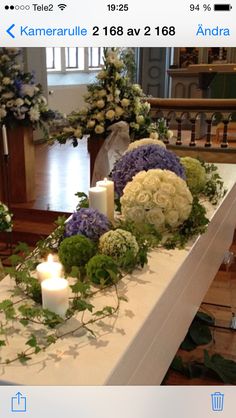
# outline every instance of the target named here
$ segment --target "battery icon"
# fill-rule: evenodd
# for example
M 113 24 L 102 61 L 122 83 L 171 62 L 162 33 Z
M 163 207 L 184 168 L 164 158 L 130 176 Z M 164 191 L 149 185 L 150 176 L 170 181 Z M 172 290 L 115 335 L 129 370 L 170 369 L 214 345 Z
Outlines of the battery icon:
M 214 4 L 214 11 L 230 11 L 232 8 L 233 7 L 229 4 Z

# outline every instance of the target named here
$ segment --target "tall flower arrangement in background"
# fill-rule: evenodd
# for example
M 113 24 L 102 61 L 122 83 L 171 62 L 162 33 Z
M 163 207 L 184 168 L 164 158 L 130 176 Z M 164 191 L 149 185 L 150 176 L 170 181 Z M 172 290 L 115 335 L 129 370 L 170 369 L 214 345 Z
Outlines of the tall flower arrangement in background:
M 130 74 L 130 63 L 134 62 L 133 51 L 129 49 L 125 51 L 121 49 L 113 49 L 104 48 L 104 65 L 101 71 L 98 73 L 96 82 L 87 86 L 88 91 L 85 97 L 86 107 L 76 112 L 71 113 L 68 117 L 68 124 L 55 138 L 61 143 L 65 143 L 67 139 L 72 138 L 74 146 L 78 144 L 77 139 L 83 138 L 83 135 L 107 135 L 107 129 L 116 122 L 121 121 L 126 121 L 129 125 L 131 138 L 142 138 L 151 136 L 157 139 L 156 124 L 152 122 L 150 115 L 150 104 L 145 100 L 145 96 L 140 86 L 132 82 L 132 78 Z
M 19 57 L 21 54 L 20 50 L 15 48 L 0 48 L 0 125 L 4 124 L 8 127 L 21 126 L 45 127 L 45 124 L 50 120 L 54 118 L 54 113 L 48 108 L 46 99 L 43 95 L 41 85 L 35 83 L 34 76 L 32 73 L 23 71 Z

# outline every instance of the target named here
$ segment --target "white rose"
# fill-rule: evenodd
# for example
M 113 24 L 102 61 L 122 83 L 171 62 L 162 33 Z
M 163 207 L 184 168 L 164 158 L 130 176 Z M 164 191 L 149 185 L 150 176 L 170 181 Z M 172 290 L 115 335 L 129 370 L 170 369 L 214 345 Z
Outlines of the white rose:
M 114 100 L 114 96 L 111 94 L 110 93 L 107 97 L 107 101 L 109 102 L 113 102 Z
M 6 103 L 6 107 L 10 108 L 14 106 L 14 101 L 12 100 L 10 100 Z
M 147 190 L 153 192 L 157 191 L 160 187 L 161 183 L 158 177 L 152 176 L 148 176 L 144 179 L 143 183 L 143 187 Z
M 82 138 L 83 135 L 82 130 L 82 129 L 78 127 L 74 132 L 74 136 L 77 138 Z
M 14 97 L 14 93 L 12 92 L 6 92 L 8 93 L 4 93 L 2 94 L 2 98 L 6 99 L 10 99 Z
M 107 75 L 106 71 L 102 70 L 98 73 L 97 78 L 100 79 L 105 79 Z
M 137 93 L 140 93 L 141 92 L 141 88 L 139 84 L 133 84 L 132 87 L 133 91 Z
M 7 114 L 6 110 L 2 108 L 0 108 L 0 119 L 4 118 Z
M 8 213 L 5 217 L 5 221 L 8 223 L 10 223 L 11 219 L 10 215 Z
M 120 106 L 116 106 L 115 108 L 115 112 L 116 116 L 120 117 L 124 112 L 124 111 Z
M 123 98 L 121 101 L 122 108 L 123 107 L 128 107 L 130 104 L 130 100 L 126 98 Z
M 103 97 L 106 96 L 106 91 L 107 90 L 103 89 L 98 91 L 98 95 L 99 97 Z
M 186 206 L 189 206 L 189 203 L 187 199 L 182 196 L 177 195 L 173 201 L 173 204 L 174 208 L 181 212 L 182 210 L 186 208 Z
M 134 220 L 134 218 L 136 222 L 139 223 L 143 222 L 145 218 L 145 211 L 142 207 L 134 206 L 135 207 L 123 208 L 122 206 L 122 215 L 126 218 L 132 220 Z
M 165 215 L 166 222 L 169 226 L 174 227 L 178 226 L 179 222 L 179 215 L 178 211 L 174 210 L 169 210 L 171 211 L 168 211 Z
M 156 132 L 151 132 L 150 134 L 150 138 L 154 139 L 158 139 L 159 137 L 158 133 Z
M 136 183 L 138 181 L 141 182 L 146 178 L 147 174 L 147 173 L 146 171 L 142 171 L 138 173 L 137 173 L 134 178 Z
M 21 93 L 25 96 L 33 97 L 35 93 L 35 85 L 23 84 L 21 87 Z
M 142 115 L 140 115 L 136 117 L 136 119 L 137 123 L 141 125 L 142 124 L 145 122 L 144 116 Z
M 105 101 L 102 99 L 101 99 L 96 102 L 96 106 L 100 109 L 104 108 L 105 104 Z
M 159 191 L 153 194 L 153 201 L 157 206 L 166 210 L 168 210 L 172 207 L 172 203 L 168 195 L 164 193 L 160 193 Z
M 100 112 L 96 114 L 95 117 L 99 122 L 104 120 L 105 118 L 104 114 L 101 112 Z
M 24 102 L 21 98 L 17 98 L 15 101 L 15 104 L 17 107 L 21 107 L 24 103 Z
M 94 121 L 96 120 L 89 120 L 87 123 L 87 127 L 89 128 L 93 128 L 94 127 L 96 122 Z
M 12 84 L 12 80 L 8 77 L 4 77 L 2 80 L 2 84 L 4 85 L 8 85 Z
M 109 110 L 107 111 L 105 116 L 107 117 L 105 118 L 111 120 L 114 119 L 115 115 L 115 111 L 111 109 L 112 110 Z
M 191 214 L 192 206 L 190 205 L 186 205 L 181 211 L 179 215 L 181 220 L 184 221 L 189 218 L 190 212 Z
M 125 187 L 124 190 L 124 194 L 129 193 L 137 194 L 138 193 L 142 190 L 142 185 L 137 181 L 133 181 L 129 182 Z
M 173 131 L 169 130 L 167 132 L 167 138 L 170 139 L 173 137 Z
M 152 196 L 151 192 L 143 191 L 141 191 L 136 197 L 136 199 L 137 203 L 142 205 L 146 207 L 148 207 L 148 203 L 151 201 L 152 197 Z
M 101 125 L 97 125 L 95 128 L 95 133 L 100 134 L 102 134 L 104 131 L 104 127 Z
M 36 107 L 32 107 L 29 111 L 29 116 L 31 121 L 34 122 L 38 121 L 40 118 L 40 112 L 38 108 L 39 107 L 34 106 Z
M 160 186 L 160 192 L 165 193 L 169 195 L 174 196 L 176 194 L 176 190 L 173 184 L 165 182 L 162 182 Z
M 154 208 L 152 209 L 146 213 L 146 218 L 149 223 L 152 224 L 157 228 L 159 228 L 164 225 L 165 221 L 165 218 L 163 213 L 161 209 L 159 208 Z

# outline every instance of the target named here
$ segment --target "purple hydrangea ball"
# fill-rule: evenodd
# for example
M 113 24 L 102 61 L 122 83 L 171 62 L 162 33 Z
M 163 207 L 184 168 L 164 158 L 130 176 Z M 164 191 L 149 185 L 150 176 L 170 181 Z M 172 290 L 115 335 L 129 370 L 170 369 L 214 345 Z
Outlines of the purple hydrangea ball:
M 69 221 L 65 224 L 65 236 L 69 237 L 73 235 L 83 235 L 92 240 L 97 241 L 103 234 L 111 229 L 111 224 L 107 217 L 99 212 L 98 210 L 90 208 L 81 208 L 78 212 L 74 212 L 71 217 Z
M 147 145 L 141 146 L 134 150 L 126 153 L 116 163 L 112 171 L 112 178 L 115 184 L 115 190 L 120 198 L 122 194 L 124 188 L 129 181 L 131 181 L 134 176 L 141 171 L 147 171 L 151 169 L 162 169 L 169 170 L 173 172 L 180 177 L 185 180 L 186 178 L 184 169 L 180 162 L 180 158 L 172 152 L 160 146 L 151 144 L 152 145 Z

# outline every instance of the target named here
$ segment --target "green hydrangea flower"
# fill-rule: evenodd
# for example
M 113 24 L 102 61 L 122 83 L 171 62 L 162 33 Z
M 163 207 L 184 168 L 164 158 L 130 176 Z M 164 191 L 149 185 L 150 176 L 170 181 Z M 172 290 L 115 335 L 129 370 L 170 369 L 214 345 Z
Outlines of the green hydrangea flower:
M 99 249 L 101 253 L 111 257 L 116 260 L 119 266 L 124 268 L 128 267 L 133 264 L 139 251 L 139 247 L 135 237 L 129 232 L 121 229 L 112 230 L 107 232 L 100 237 L 99 244 Z
M 94 243 L 86 237 L 82 235 L 76 235 L 64 239 L 59 247 L 58 255 L 60 260 L 68 273 L 70 272 L 73 266 L 82 267 L 89 261 L 91 257 L 95 254 L 96 250 Z
M 181 159 L 181 163 L 184 167 L 186 175 L 186 181 L 189 188 L 192 193 L 195 194 L 202 192 L 205 186 L 207 179 L 206 172 L 204 168 L 198 160 L 190 157 L 182 157 Z
M 119 274 L 119 270 L 116 262 L 110 257 L 106 255 L 96 255 L 90 259 L 87 265 L 86 266 L 86 273 L 88 277 L 93 283 L 98 284 L 102 284 L 106 285 L 114 283 Z

